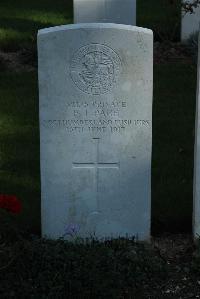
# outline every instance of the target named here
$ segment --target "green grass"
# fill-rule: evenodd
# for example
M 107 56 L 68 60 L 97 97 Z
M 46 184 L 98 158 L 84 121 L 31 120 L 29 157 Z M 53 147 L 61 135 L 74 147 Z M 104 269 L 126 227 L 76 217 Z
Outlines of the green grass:
M 35 44 L 37 31 L 42 28 L 58 25 L 72 23 L 73 14 L 72 13 L 72 1 L 66 0 L 58 0 L 54 1 L 50 0 L 6 0 L 1 0 L 0 5 L 0 47 L 7 50 L 14 50 L 26 46 L 30 44 Z
M 192 203 L 193 161 L 194 127 L 195 95 L 196 77 L 196 69 L 193 65 L 180 63 L 172 64 L 155 65 L 154 76 L 153 137 L 152 190 L 152 226 L 153 232 L 170 231 L 191 231 Z M 1 193 L 15 194 L 22 200 L 24 208 L 19 223 L 33 231 L 40 231 L 40 186 L 38 109 L 37 77 L 35 73 L 0 73 L 0 104 L 1 108 L 0 115 L 0 187 Z
M 14 50 L 36 44 L 36 35 L 38 30 L 42 28 L 49 27 L 57 25 L 73 23 L 73 1 L 71 0 L 23 0 L 0 0 L 0 48 L 7 50 Z M 153 29 L 155 32 L 155 38 L 158 39 L 162 38 L 167 39 L 171 38 L 174 34 L 175 39 L 179 39 L 180 15 L 180 8 L 175 4 L 172 5 L 168 4 L 168 0 L 156 1 L 158 0 L 139 0 L 137 3 L 137 22 L 138 26 L 142 26 Z M 174 27 L 177 23 L 177 28 Z M 174 28 L 176 29 L 173 35 Z M 178 0 L 175 1 L 177 4 Z
M 28 229 L 30 228 L 34 231 L 38 229 L 40 225 L 40 189 L 39 166 L 39 141 L 38 118 L 37 78 L 35 73 L 0 73 L 0 103 L 1 107 L 0 114 L 0 186 L 1 194 L 16 194 L 23 204 L 23 211 L 19 221 Z
M 196 88 L 196 67 L 193 65 L 180 63 L 156 65 L 154 71 L 154 94 L 153 117 L 153 158 L 152 181 L 152 195 L 153 205 L 152 214 L 153 222 L 152 226 L 154 231 L 169 231 L 174 232 L 179 231 L 186 231 L 191 229 L 192 221 L 193 179 L 194 135 Z

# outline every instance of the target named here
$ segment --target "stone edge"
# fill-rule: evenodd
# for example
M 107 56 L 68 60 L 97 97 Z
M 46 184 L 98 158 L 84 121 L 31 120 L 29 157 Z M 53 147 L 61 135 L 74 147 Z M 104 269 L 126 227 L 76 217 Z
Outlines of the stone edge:
M 118 24 L 112 23 L 81 23 L 77 24 L 74 24 L 57 26 L 41 29 L 38 32 L 38 37 L 42 35 L 47 34 L 53 33 L 59 31 L 71 30 L 82 29 L 117 29 L 144 33 L 153 35 L 153 31 L 150 29 L 129 25 Z

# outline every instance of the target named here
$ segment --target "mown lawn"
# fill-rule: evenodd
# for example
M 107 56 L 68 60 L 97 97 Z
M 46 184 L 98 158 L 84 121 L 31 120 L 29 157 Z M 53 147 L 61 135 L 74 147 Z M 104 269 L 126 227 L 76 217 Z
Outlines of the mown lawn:
M 38 30 L 42 28 L 55 26 L 56 25 L 67 24 L 73 22 L 72 4 L 72 0 L 58 0 L 54 1 L 50 0 L 28 0 L 30 1 L 22 0 L 1 0 L 0 5 L 0 48 L 7 50 L 13 50 L 32 45 L 36 44 L 36 35 Z
M 57 25 L 73 23 L 73 0 L 58 0 L 54 1 L 50 0 L 0 0 L 0 49 L 12 51 L 20 48 L 34 46 L 36 43 L 36 36 L 38 29 Z M 139 0 L 137 3 L 137 25 L 149 28 L 154 30 L 156 39 L 171 38 L 172 36 L 176 39 L 179 39 L 180 15 L 180 7 L 176 4 L 181 1 L 175 0 L 172 5 L 169 0 L 156 1 L 158 0 Z
M 137 26 L 149 28 L 154 31 L 154 39 L 159 41 L 168 40 L 173 40 L 177 41 L 180 39 L 180 35 L 181 13 L 180 0 L 175 0 L 171 1 L 167 0 L 137 0 Z

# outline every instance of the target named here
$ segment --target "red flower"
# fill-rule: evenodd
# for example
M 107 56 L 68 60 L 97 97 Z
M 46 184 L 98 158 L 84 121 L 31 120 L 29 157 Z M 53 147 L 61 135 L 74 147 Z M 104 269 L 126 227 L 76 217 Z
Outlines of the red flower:
M 17 214 L 21 212 L 22 207 L 21 203 L 17 198 L 15 195 L 1 195 L 0 193 L 0 208 L 4 209 L 12 213 Z

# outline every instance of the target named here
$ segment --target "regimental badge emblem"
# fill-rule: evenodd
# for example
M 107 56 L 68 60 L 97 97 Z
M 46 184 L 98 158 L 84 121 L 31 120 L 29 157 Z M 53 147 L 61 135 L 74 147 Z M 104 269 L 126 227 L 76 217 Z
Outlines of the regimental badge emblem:
M 74 55 L 70 67 L 70 71 L 71 77 L 76 86 L 82 91 L 86 93 L 94 95 L 98 95 L 106 93 L 112 90 L 112 89 L 117 82 L 122 69 L 121 60 L 116 52 L 108 46 L 100 44 L 91 44 L 81 47 Z

